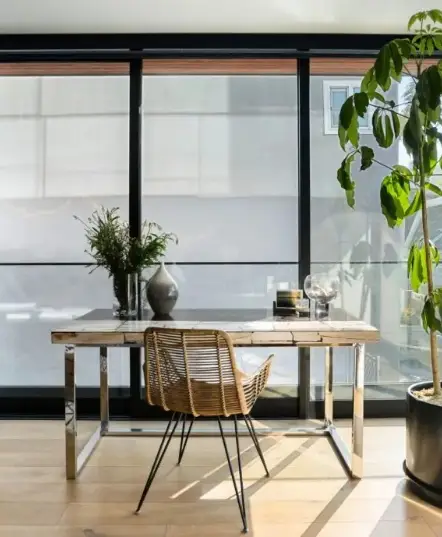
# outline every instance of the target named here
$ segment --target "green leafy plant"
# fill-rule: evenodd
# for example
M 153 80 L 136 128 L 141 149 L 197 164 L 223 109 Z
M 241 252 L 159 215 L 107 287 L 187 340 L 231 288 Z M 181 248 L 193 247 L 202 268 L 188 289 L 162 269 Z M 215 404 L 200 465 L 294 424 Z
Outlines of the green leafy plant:
M 442 394 L 438 361 L 436 333 L 442 333 L 442 288 L 436 288 L 433 283 L 433 268 L 440 263 L 439 251 L 430 239 L 427 206 L 427 193 L 442 197 L 442 190 L 433 180 L 442 166 L 439 146 L 442 139 L 441 101 L 442 89 L 442 60 L 438 60 L 434 53 L 442 50 L 442 11 L 435 9 L 416 13 L 410 18 L 408 26 L 410 37 L 395 39 L 383 46 L 379 52 L 373 65 L 362 78 L 361 91 L 349 97 L 340 109 L 338 134 L 341 147 L 346 153 L 337 173 L 338 182 L 345 191 L 348 205 L 353 208 L 355 204 L 355 182 L 352 174 L 356 163 L 362 172 L 375 165 L 387 170 L 380 187 L 380 201 L 382 212 L 391 228 L 400 226 L 406 218 L 420 211 L 422 219 L 422 238 L 411 246 L 408 258 L 408 274 L 412 289 L 417 293 L 421 288 L 425 290 L 425 299 L 421 315 L 423 327 L 429 333 L 433 388 L 432 395 L 439 399 Z M 380 153 L 401 140 L 411 158 L 411 166 L 384 164 L 372 148 L 360 143 L 359 119 L 371 112 L 373 133 Z M 407 103 L 397 103 L 386 95 L 394 81 L 400 82 L 404 77 L 410 77 L 411 83 L 406 92 Z
M 118 207 L 109 209 L 101 207 L 92 213 L 86 222 L 75 216 L 73 217 L 83 224 L 88 245 L 86 252 L 96 261 L 87 266 L 92 267 L 91 273 L 99 267 L 104 268 L 113 279 L 114 293 L 119 303 L 122 312 L 128 310 L 127 297 L 128 274 L 140 274 L 143 270 L 156 264 L 165 255 L 169 241 L 178 242 L 176 235 L 164 232 L 160 226 L 153 222 L 143 222 L 141 236 L 136 238 L 130 236 L 128 222 L 121 219 Z

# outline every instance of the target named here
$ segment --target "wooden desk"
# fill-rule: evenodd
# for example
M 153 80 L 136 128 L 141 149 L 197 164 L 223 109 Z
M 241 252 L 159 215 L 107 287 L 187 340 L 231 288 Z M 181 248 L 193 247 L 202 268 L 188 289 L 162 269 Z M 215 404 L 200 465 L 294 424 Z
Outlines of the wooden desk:
M 135 429 L 113 429 L 109 422 L 108 371 L 107 347 L 143 347 L 144 330 L 151 326 L 176 328 L 221 329 L 229 334 L 235 346 L 258 347 L 289 347 L 325 347 L 325 388 L 324 392 L 325 418 L 323 426 L 318 428 L 290 429 L 284 433 L 290 435 L 325 435 L 329 437 L 350 475 L 355 478 L 362 478 L 363 467 L 364 356 L 366 343 L 379 341 L 379 333 L 377 329 L 361 321 L 338 320 L 317 320 L 274 317 L 272 313 L 262 310 L 177 310 L 169 320 L 122 321 L 109 319 L 110 313 L 105 310 L 95 310 L 86 316 L 62 328 L 51 331 L 52 343 L 65 345 L 65 426 L 66 448 L 66 475 L 68 479 L 75 479 L 103 435 L 159 435 L 162 431 Z M 75 376 L 75 346 L 100 347 L 100 405 L 101 423 L 80 453 L 77 447 L 76 385 Z M 333 347 L 350 346 L 354 348 L 354 365 L 352 438 L 350 450 L 342 441 L 333 423 Z M 260 434 L 272 433 L 272 429 L 257 429 Z M 204 434 L 204 431 L 195 430 L 195 434 Z

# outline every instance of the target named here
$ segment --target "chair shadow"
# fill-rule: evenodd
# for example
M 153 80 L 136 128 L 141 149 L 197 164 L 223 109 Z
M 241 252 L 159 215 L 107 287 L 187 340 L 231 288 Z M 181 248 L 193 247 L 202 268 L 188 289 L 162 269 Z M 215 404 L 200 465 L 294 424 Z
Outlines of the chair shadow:
M 191 478 L 176 482 L 176 492 L 168 490 L 167 499 L 160 500 L 166 502 L 203 502 L 201 487 L 205 482 L 209 487 L 214 489 L 225 481 L 232 481 L 226 459 L 220 455 L 223 451 L 221 438 L 219 438 L 220 450 L 219 465 L 215 464 L 213 470 L 198 478 Z M 248 513 L 251 513 L 251 500 L 255 494 L 265 486 L 273 476 L 280 474 L 290 465 L 314 446 L 320 438 L 316 436 L 305 437 L 302 443 L 270 468 L 270 478 L 266 477 L 263 469 L 263 476 L 259 478 L 245 478 L 245 485 L 249 480 L 254 482 L 245 487 L 245 499 Z M 357 487 L 361 481 L 348 479 L 329 500 L 321 511 L 312 522 L 308 522 L 308 528 L 302 533 L 301 537 L 318 537 L 324 528 Z M 176 436 L 162 465 L 164 469 L 172 463 L 173 467 L 166 471 L 161 473 L 161 478 L 168 478 L 177 468 L 177 464 L 173 464 L 174 456 L 178 459 L 178 448 L 179 437 Z M 261 464 L 257 452 L 252 440 L 248 438 L 249 443 L 241 449 L 241 458 L 243 469 L 252 463 Z M 274 436 L 259 436 L 259 442 L 265 457 L 288 437 L 276 435 Z M 228 522 L 232 524 L 231 535 L 239 535 L 241 531 L 241 522 L 239 513 L 237 519 Z M 227 501 L 233 501 L 235 497 L 233 492 L 218 499 L 206 500 L 220 505 Z M 88 528 L 82 530 L 85 537 L 108 537 L 107 535 Z M 249 516 L 249 528 L 248 535 L 252 537 L 261 533 L 258 528 L 254 529 L 253 518 Z M 386 508 L 386 513 L 398 501 L 396 496 Z M 231 456 L 231 460 L 238 475 L 236 456 Z M 305 478 L 311 480 L 325 480 L 327 476 Z M 189 442 L 198 441 L 198 437 L 190 437 Z M 227 535 L 231 532 L 223 527 L 223 534 Z M 184 454 L 182 466 L 186 467 Z M 291 478 L 294 482 L 293 486 L 296 486 L 296 478 Z M 252 508 L 258 509 L 256 502 Z M 112 533 L 112 537 L 117 537 L 116 533 Z M 152 487 L 152 492 L 155 487 L 155 482 Z M 294 518 L 293 523 L 298 522 Z
M 266 477 L 263 469 L 263 476 L 257 479 L 253 478 L 253 483 L 245 487 L 245 497 L 248 514 L 250 512 L 250 498 L 269 482 L 273 475 L 277 475 L 310 449 L 318 442 L 319 437 L 312 436 L 306 438 L 304 442 L 270 469 L 270 478 Z M 348 480 L 328 503 L 315 520 L 301 537 L 316 537 L 333 515 L 344 502 L 357 485 L 359 481 Z M 198 489 L 192 490 L 192 483 L 180 483 L 179 488 L 184 491 L 177 497 L 169 501 L 194 502 L 202 500 Z M 227 463 L 225 459 L 218 469 L 210 473 L 210 485 L 214 488 L 224 481 L 231 479 Z M 259 461 L 258 455 L 251 439 L 250 444 L 240 452 L 243 469 L 249 464 Z M 260 437 L 260 444 L 264 457 L 278 445 L 285 438 L 283 434 L 279 437 Z M 253 521 L 249 516 L 249 530 L 247 535 L 254 537 Z M 240 518 L 238 513 L 238 531 L 232 526 L 232 535 L 240 532 Z M 219 501 L 229 501 L 235 498 L 234 493 L 226 498 Z M 196 481 L 199 485 L 204 483 L 205 476 Z M 232 463 L 235 463 L 236 456 L 231 458 Z M 172 471 L 164 476 L 170 475 Z

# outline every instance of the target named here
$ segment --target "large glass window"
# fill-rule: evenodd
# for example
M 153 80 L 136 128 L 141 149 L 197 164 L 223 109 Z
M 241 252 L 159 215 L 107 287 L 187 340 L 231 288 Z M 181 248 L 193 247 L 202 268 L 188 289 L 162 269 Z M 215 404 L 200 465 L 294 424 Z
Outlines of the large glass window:
M 385 175 L 384 169 L 376 165 L 364 172 L 356 172 L 356 200 L 355 211 L 347 206 L 344 193 L 336 179 L 336 172 L 344 155 L 339 145 L 337 135 L 324 135 L 324 114 L 330 113 L 323 103 L 324 87 L 335 88 L 352 80 L 353 87 L 358 87 L 366 70 L 373 64 L 373 60 L 351 59 L 311 59 L 311 224 L 312 272 L 326 272 L 339 275 L 342 289 L 335 304 L 352 318 L 361 319 L 379 328 L 381 336 L 381 343 L 367 346 L 366 373 L 367 398 L 403 398 L 410 381 L 429 377 L 427 339 L 420 326 L 420 320 L 416 314 L 419 307 L 419 297 L 410 292 L 406 270 L 407 244 L 417 228 L 409 221 L 400 229 L 390 229 L 380 209 L 379 198 L 380 182 Z M 350 350 L 338 349 L 336 353 L 335 379 L 339 386 L 337 393 L 338 398 L 351 397 L 350 385 L 353 373 L 352 355 Z M 312 350 L 312 382 L 316 395 L 320 397 L 323 378 L 323 359 L 320 350 Z M 382 150 L 381 159 L 386 165 L 407 164 L 407 156 L 400 142 L 387 150 Z M 396 102 L 401 102 L 407 83 L 405 79 L 401 84 L 395 82 L 389 91 L 389 97 Z M 362 131 L 363 144 L 375 147 L 376 143 L 371 133 Z M 439 209 L 435 205 L 432 209 L 436 223 Z
M 179 236 L 179 244 L 170 248 L 167 257 L 180 288 L 180 297 L 176 308 L 261 308 L 270 310 L 278 287 L 297 287 L 297 94 L 296 61 L 219 61 L 205 60 L 188 62 L 145 62 L 143 84 L 143 218 L 157 222 Z M 277 393 L 292 393 L 297 380 L 297 353 L 295 349 L 246 349 L 237 352 L 243 367 L 253 369 L 273 350 L 276 355 L 270 386 Z
M 47 64 L 1 64 L 0 69 L 0 225 L 0 301 L 2 345 L 1 384 L 9 386 L 62 386 L 64 382 L 63 350 L 60 346 L 51 345 L 49 330 L 96 307 L 110 308 L 112 303 L 112 288 L 105 274 L 98 271 L 91 276 L 83 265 L 91 261 L 84 251 L 86 247 L 82 225 L 72 217 L 86 219 L 98 205 L 118 206 L 127 219 L 128 210 L 128 131 L 129 87 L 128 66 L 124 64 Z M 98 361 L 81 357 L 96 350 L 81 350 L 78 373 L 79 385 L 98 385 Z M 111 383 L 118 385 L 127 383 L 128 360 L 122 363 L 123 351 L 110 350 Z

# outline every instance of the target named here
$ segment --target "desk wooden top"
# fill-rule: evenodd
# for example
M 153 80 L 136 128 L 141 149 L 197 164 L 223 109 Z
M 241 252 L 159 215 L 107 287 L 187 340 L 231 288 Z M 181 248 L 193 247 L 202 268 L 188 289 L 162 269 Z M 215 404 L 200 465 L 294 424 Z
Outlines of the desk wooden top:
M 229 310 L 176 310 L 168 320 L 147 319 L 134 321 L 123 321 L 109 318 L 111 313 L 106 310 L 94 310 L 84 317 L 51 332 L 52 343 L 88 346 L 143 346 L 144 330 L 149 327 L 159 327 L 183 329 L 203 329 L 222 330 L 227 332 L 236 346 L 344 346 L 359 343 L 371 343 L 379 340 L 379 331 L 365 322 L 345 319 L 345 315 L 331 315 L 331 319 L 315 320 L 292 317 L 274 317 L 271 311 L 261 310 Z

